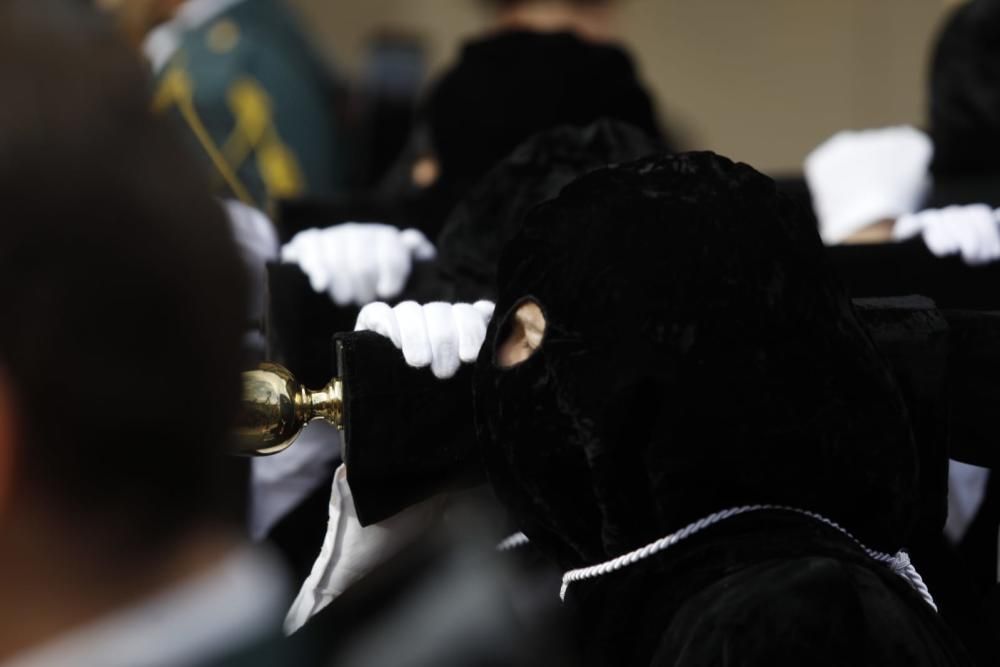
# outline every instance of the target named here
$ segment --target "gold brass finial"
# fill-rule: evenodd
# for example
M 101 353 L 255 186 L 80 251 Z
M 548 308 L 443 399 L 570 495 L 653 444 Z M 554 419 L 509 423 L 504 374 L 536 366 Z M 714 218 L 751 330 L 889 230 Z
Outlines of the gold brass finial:
M 238 453 L 253 456 L 265 456 L 279 453 L 290 447 L 307 423 L 320 418 L 343 430 L 343 386 L 340 378 L 335 378 L 323 389 L 315 391 L 303 387 L 286 368 L 276 364 L 264 363 L 258 369 L 243 373 L 243 398 L 240 419 L 237 428 Z

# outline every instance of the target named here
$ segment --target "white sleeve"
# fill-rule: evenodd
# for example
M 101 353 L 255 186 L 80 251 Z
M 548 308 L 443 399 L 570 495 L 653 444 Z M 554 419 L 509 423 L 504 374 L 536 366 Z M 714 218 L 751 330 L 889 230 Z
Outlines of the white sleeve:
M 985 498 L 986 489 L 990 476 L 990 470 L 952 460 L 949 463 L 948 513 L 945 534 L 952 544 L 961 542 L 979 511 Z
M 292 604 L 285 621 L 285 634 L 294 633 L 347 589 L 414 540 L 428 528 L 440 514 L 444 501 L 439 496 L 414 506 L 382 522 L 364 527 L 359 522 L 351 491 L 347 482 L 346 467 L 341 464 L 334 476 L 329 509 L 329 520 L 321 551 L 310 573 Z

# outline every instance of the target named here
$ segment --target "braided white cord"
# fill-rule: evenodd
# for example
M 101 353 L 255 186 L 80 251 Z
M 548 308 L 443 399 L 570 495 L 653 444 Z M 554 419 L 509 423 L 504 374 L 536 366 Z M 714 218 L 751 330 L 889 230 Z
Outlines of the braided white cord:
M 529 540 L 525 534 L 521 532 L 518 532 L 502 540 L 496 547 L 497 551 L 504 552 L 520 548 L 528 544 Z
M 853 541 L 871 558 L 890 567 L 895 573 L 903 577 L 936 612 L 937 608 L 927 587 L 904 551 L 891 555 L 870 549 L 863 544 L 851 533 L 833 521 L 819 514 L 793 507 L 774 505 L 752 505 L 728 509 L 706 516 L 674 533 L 636 550 L 600 564 L 568 571 L 563 576 L 560 598 L 563 600 L 570 584 L 584 580 L 594 578 L 620 570 L 670 547 L 719 522 L 747 513 L 765 511 L 786 511 L 809 517 L 839 531 Z

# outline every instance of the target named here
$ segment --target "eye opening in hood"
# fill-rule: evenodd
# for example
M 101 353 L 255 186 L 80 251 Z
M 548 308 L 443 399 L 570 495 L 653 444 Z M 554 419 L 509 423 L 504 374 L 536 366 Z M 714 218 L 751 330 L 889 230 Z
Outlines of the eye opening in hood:
M 544 309 L 537 299 L 531 296 L 525 296 L 516 302 L 505 315 L 496 340 L 493 358 L 496 366 L 504 371 L 514 368 L 530 359 L 544 343 L 547 330 L 547 319 Z

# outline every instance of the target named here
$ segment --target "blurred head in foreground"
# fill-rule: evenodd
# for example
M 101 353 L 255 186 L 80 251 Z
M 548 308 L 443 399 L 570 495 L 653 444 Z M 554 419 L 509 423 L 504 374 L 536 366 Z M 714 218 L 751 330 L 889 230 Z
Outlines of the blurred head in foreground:
M 30 1 L 0 6 L 0 81 L 8 100 L 0 109 L 0 509 L 0 657 L 121 604 L 193 566 L 213 541 L 198 537 L 216 533 L 213 509 L 228 431 L 239 397 L 240 340 L 245 312 L 244 277 L 227 222 L 166 126 L 151 114 L 146 82 L 135 57 L 78 4 Z
M 114 17 L 116 23 L 129 44 L 134 48 L 138 49 L 149 31 L 159 24 L 169 20 L 180 5 L 184 4 L 185 0 L 93 0 L 98 9 L 107 12 Z

